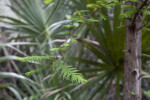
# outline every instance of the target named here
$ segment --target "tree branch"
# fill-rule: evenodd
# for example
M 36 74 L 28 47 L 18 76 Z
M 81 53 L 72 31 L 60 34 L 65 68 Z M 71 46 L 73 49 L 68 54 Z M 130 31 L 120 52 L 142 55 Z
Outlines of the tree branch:
M 145 0 L 138 9 L 138 11 L 136 12 L 134 17 L 131 23 L 131 26 L 133 26 L 138 15 L 141 9 L 145 6 L 148 1 L 149 0 Z
M 84 21 L 88 21 L 86 20 L 88 19 L 94 14 L 106 5 L 108 5 L 113 3 L 115 2 L 108 2 L 110 3 L 106 3 L 106 4 L 101 6 L 92 12 L 91 14 L 84 18 Z M 69 35 L 68 39 L 66 39 L 66 43 L 71 43 L 70 42 L 73 35 L 79 28 L 83 23 L 81 23 L 70 33 L 70 37 Z M 57 59 L 58 59 L 59 54 L 60 56 L 60 51 L 64 45 L 65 43 L 63 43 L 60 47 L 60 49 L 58 53 L 55 57 L 56 58 L 52 59 L 53 60 L 49 63 L 51 64 Z

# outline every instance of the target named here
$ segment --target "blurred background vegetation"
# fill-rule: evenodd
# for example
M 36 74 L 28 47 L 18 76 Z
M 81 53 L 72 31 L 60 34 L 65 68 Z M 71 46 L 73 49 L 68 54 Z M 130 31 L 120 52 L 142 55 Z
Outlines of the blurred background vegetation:
M 118 17 L 123 13 L 123 9 L 120 5 L 116 5 L 112 7 L 112 9 L 103 8 L 99 11 L 105 16 L 100 16 L 96 12 L 92 17 L 99 21 L 98 22 L 88 23 L 83 24 L 75 33 L 73 37 L 77 41 L 74 43 L 72 43 L 69 49 L 62 53 L 62 59 L 68 64 L 73 66 L 80 70 L 80 74 L 81 72 L 87 80 L 87 82 L 82 84 L 78 84 L 63 80 L 60 76 L 54 73 L 48 68 L 40 73 L 34 74 L 29 77 L 24 76 L 25 73 L 38 68 L 42 66 L 37 63 L 32 62 L 22 63 L 15 60 L 19 57 L 34 56 L 36 55 L 41 56 L 54 56 L 57 54 L 48 50 L 51 48 L 57 47 L 63 43 L 68 36 L 68 32 L 72 31 L 74 29 L 71 27 L 67 28 L 62 25 L 72 24 L 77 25 L 72 21 L 68 19 L 73 17 L 75 11 L 84 10 L 92 10 L 86 7 L 88 4 L 96 2 L 95 0 L 55 0 L 48 4 L 44 4 L 42 0 L 0 0 L 0 100 L 123 100 L 123 85 L 124 81 L 123 76 L 124 48 L 125 26 L 125 20 Z M 150 54 L 150 39 L 149 30 L 143 30 L 143 35 L 142 52 L 145 54 Z M 143 96 L 143 100 L 150 100 L 150 79 L 143 79 L 142 90 Z M 150 73 L 149 57 L 143 57 L 143 66 L 142 71 L 146 73 Z M 83 15 L 87 15 L 86 11 Z

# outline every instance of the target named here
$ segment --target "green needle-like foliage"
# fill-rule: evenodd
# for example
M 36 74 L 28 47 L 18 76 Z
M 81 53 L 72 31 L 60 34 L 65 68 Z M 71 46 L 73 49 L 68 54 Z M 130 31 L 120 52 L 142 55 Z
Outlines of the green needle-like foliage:
M 56 58 L 54 57 L 56 56 L 30 56 L 28 57 L 20 58 L 16 59 L 23 62 L 32 61 L 40 61 L 47 60 L 52 60 L 52 66 L 53 66 L 52 68 L 55 73 L 60 72 L 60 74 L 63 78 L 64 79 L 68 80 L 72 82 L 82 83 L 87 81 L 83 78 L 82 74 L 78 73 L 78 70 L 69 65 L 64 64 L 64 62 L 56 60 L 54 62 L 52 59 Z M 26 76 L 30 76 L 35 73 L 38 73 L 45 69 L 45 68 L 49 66 L 50 65 L 45 65 L 45 66 L 29 72 L 25 73 Z
M 62 74 L 63 79 L 65 79 L 73 82 L 82 83 L 86 82 L 87 81 L 83 78 L 82 74 L 78 73 L 78 70 L 69 65 L 64 64 L 64 62 L 57 60 L 55 61 L 54 61 L 53 65 L 53 69 L 55 72 L 59 72 L 60 71 L 61 76 Z
M 50 60 L 56 57 L 52 56 L 30 56 L 28 57 L 20 58 L 16 59 L 22 62 L 33 61 L 35 62 L 36 61 L 49 60 Z
M 32 71 L 28 72 L 25 73 L 26 76 L 31 76 L 32 74 L 39 73 L 42 71 L 47 67 L 49 66 L 47 65 L 45 66 Z

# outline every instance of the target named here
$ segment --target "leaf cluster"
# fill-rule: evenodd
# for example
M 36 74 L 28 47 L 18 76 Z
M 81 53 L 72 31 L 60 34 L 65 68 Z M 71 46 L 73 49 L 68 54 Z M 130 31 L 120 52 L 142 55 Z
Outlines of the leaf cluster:
M 81 83 L 83 83 L 87 81 L 83 78 L 82 74 L 78 73 L 78 70 L 69 65 L 66 65 L 64 62 L 57 60 L 53 62 L 53 67 L 52 67 L 54 72 L 60 72 L 60 74 L 63 78 L 64 79 L 74 82 Z
M 22 62 L 33 61 L 33 62 L 45 60 L 50 60 L 56 57 L 54 56 L 28 56 L 30 57 L 18 58 L 17 60 Z
M 48 56 L 50 57 L 44 56 L 30 56 L 28 57 L 20 58 L 16 59 L 23 62 L 32 61 L 40 61 L 47 60 L 51 60 L 52 64 L 48 64 L 43 67 L 37 69 L 29 72 L 25 73 L 26 76 L 30 76 L 35 73 L 38 73 L 44 70 L 46 70 L 44 69 L 52 65 L 52 69 L 55 73 L 60 72 L 59 74 L 63 77 L 63 79 L 69 80 L 69 81 L 73 82 L 82 83 L 87 81 L 83 78 L 82 74 L 78 73 L 78 70 L 77 69 L 72 67 L 73 66 L 68 65 L 63 62 L 58 60 L 54 60 L 55 57 L 53 56 Z M 64 45 L 65 46 L 69 46 L 66 42 Z

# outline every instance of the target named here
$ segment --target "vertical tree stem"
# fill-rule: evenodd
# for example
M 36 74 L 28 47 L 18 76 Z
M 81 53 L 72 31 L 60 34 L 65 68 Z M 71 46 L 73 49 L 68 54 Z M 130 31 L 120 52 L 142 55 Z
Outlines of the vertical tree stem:
M 124 95 L 124 100 L 141 100 L 141 81 L 138 77 L 140 76 L 141 60 L 141 49 L 142 35 L 140 27 L 142 26 L 142 16 L 139 14 L 138 14 L 133 24 L 132 21 L 134 19 L 130 18 L 126 19 L 126 23 L 127 27 L 126 27 L 125 44 L 125 48 L 127 51 L 126 53 L 125 51 L 124 66 L 124 75 L 125 79 L 124 90 L 125 97 Z M 131 5 L 131 2 L 130 2 L 125 3 Z M 135 4 L 138 5 L 138 4 L 139 3 Z

